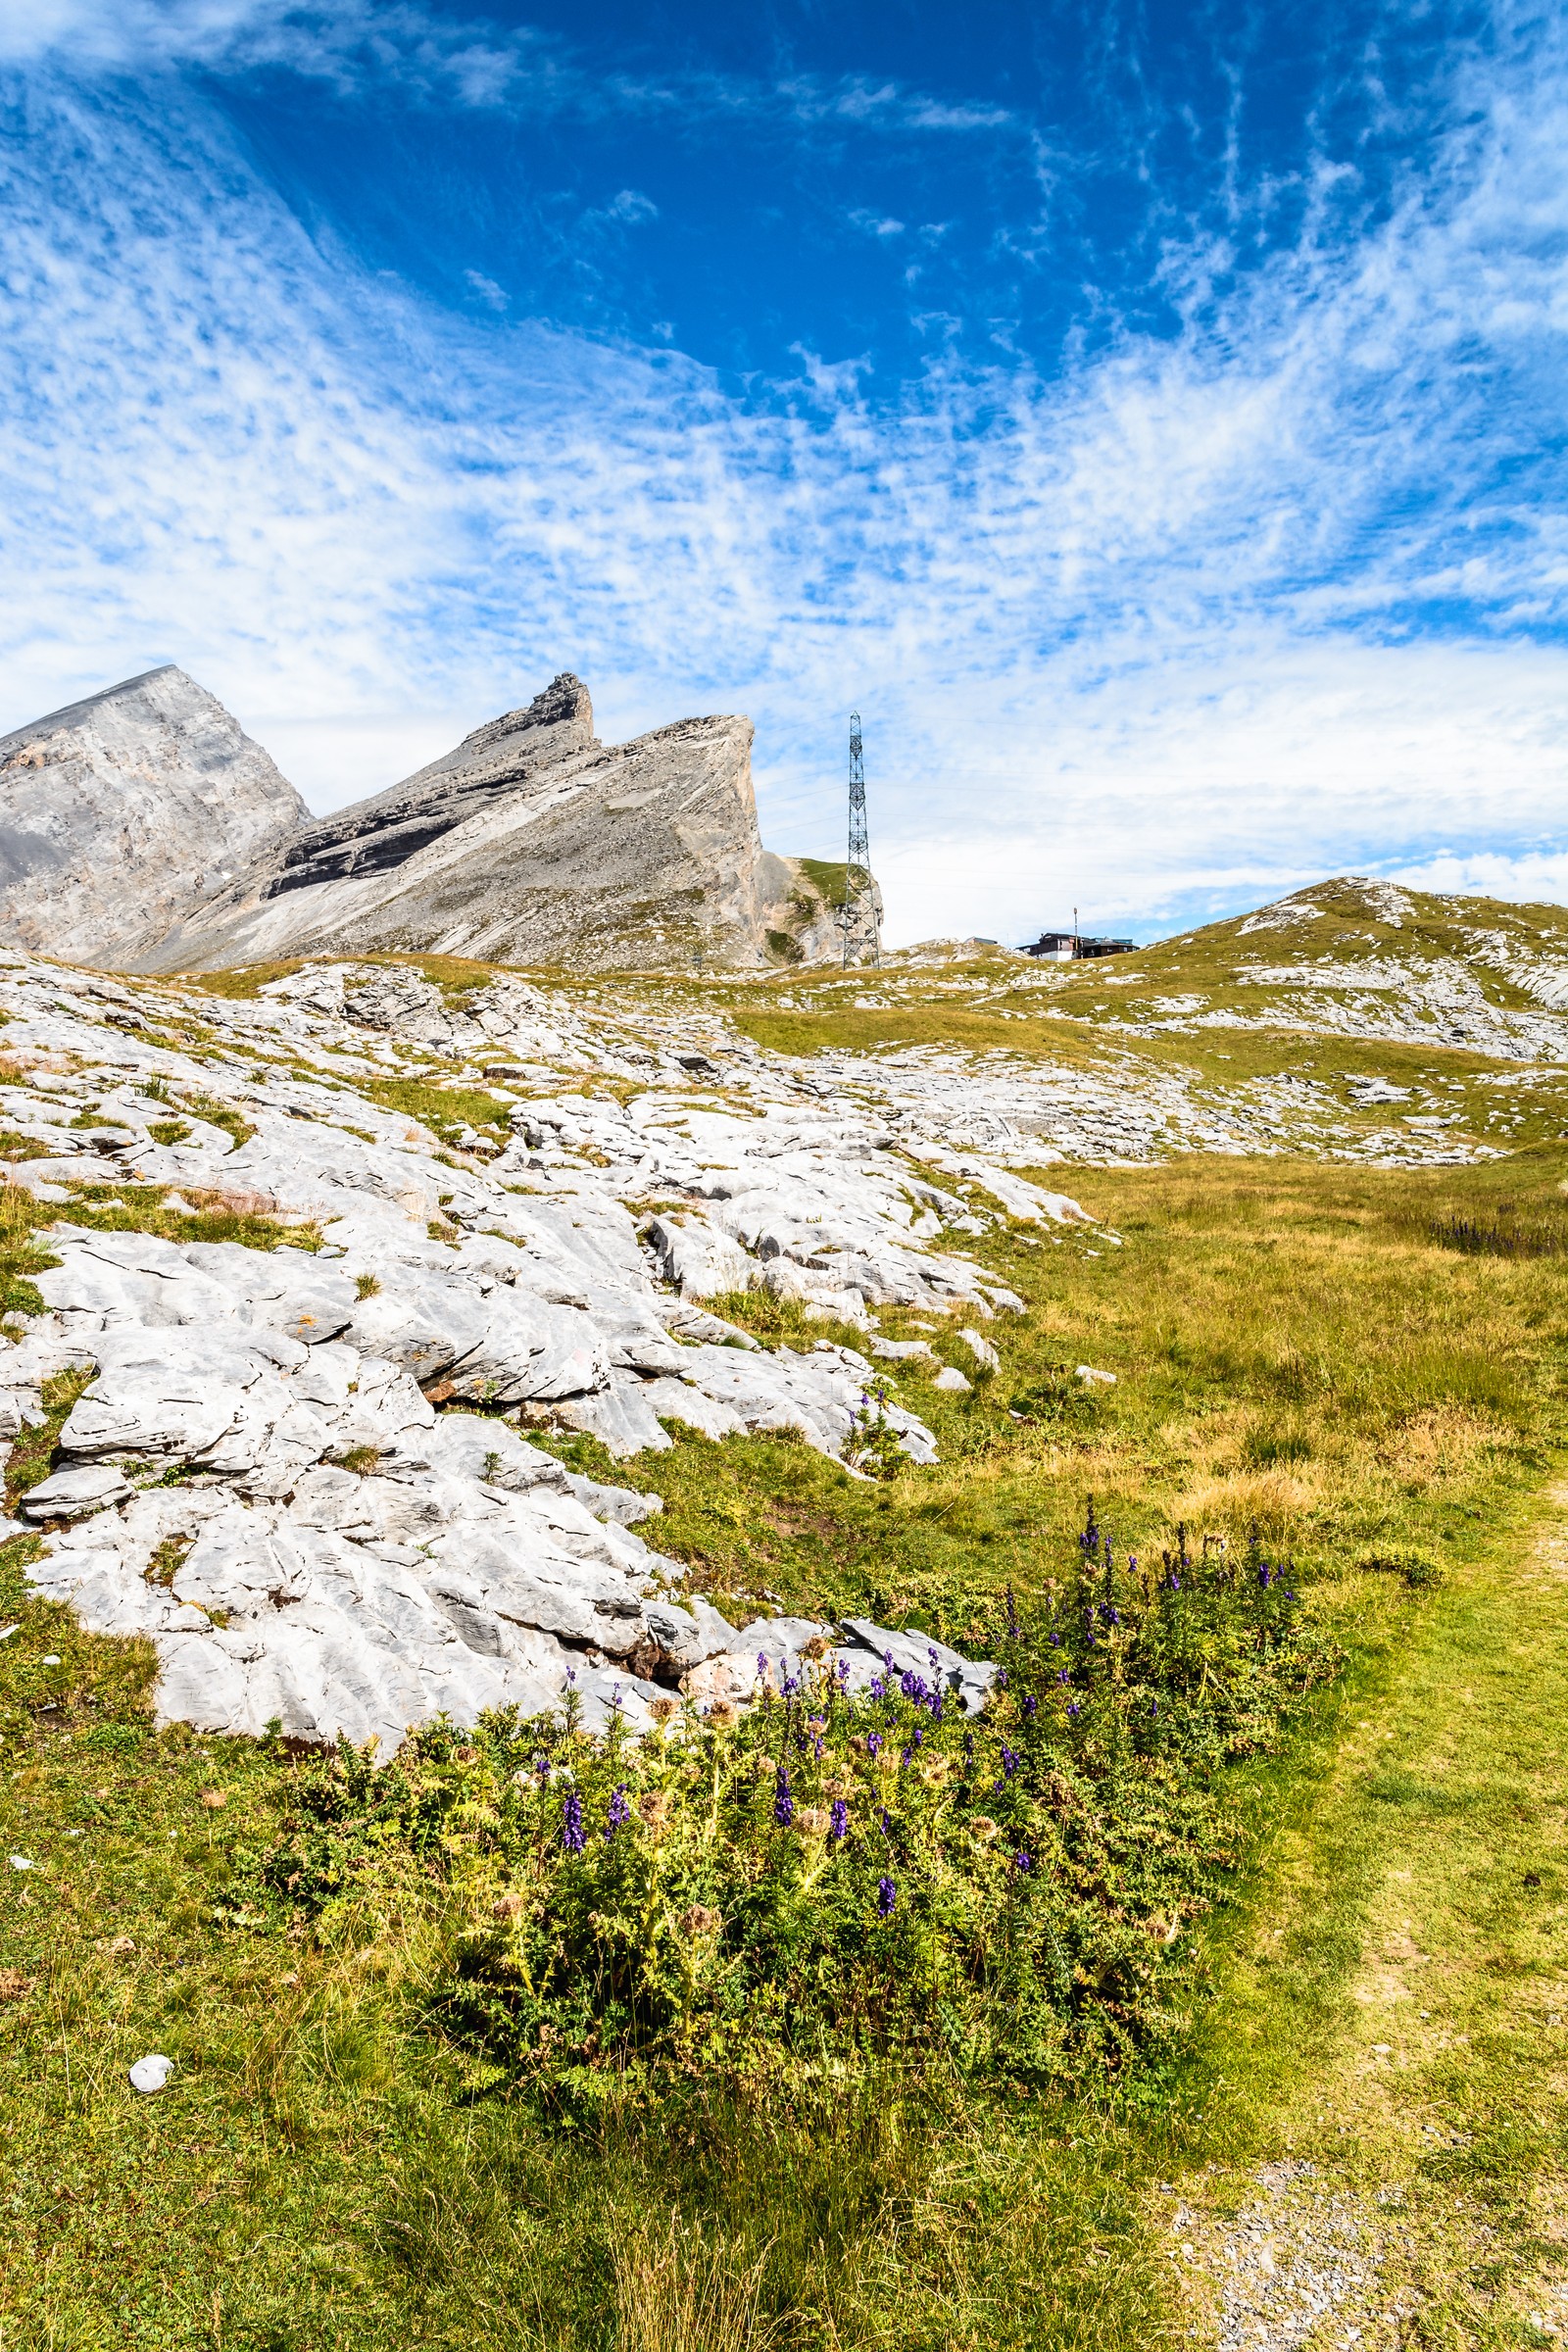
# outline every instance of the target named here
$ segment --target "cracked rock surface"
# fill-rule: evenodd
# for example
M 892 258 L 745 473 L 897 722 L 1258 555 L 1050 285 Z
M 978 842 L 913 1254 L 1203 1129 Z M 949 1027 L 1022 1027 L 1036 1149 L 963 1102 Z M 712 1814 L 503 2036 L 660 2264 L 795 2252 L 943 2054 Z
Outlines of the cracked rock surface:
M 663 1690 L 745 1696 L 811 1641 L 834 1645 L 853 1682 L 892 1656 L 977 1702 L 989 1672 L 895 1629 L 731 1625 L 681 1590 L 684 1570 L 650 1543 L 659 1498 L 575 1476 L 522 1433 L 531 1422 L 590 1431 L 623 1458 L 669 1447 L 671 1422 L 711 1435 L 787 1429 L 852 1467 L 874 1419 L 917 1462 L 936 1458 L 931 1431 L 893 1398 L 871 1403 L 872 1358 L 835 1342 L 767 1350 L 704 1302 L 725 1292 L 766 1288 L 821 1316 L 865 1325 L 890 1302 L 961 1317 L 977 1358 L 994 1351 L 982 1333 L 1021 1303 L 947 1242 L 981 1227 L 967 1200 L 930 1180 L 931 1137 L 894 1135 L 873 1099 L 822 1089 L 706 1032 L 644 1043 L 504 975 L 452 1004 L 415 971 L 311 965 L 246 1001 L 13 958 L 0 973 L 12 1079 L 0 1087 L 10 1178 L 60 1211 L 40 1238 L 57 1262 L 37 1278 L 45 1312 L 22 1323 L 0 1364 L 0 1416 L 12 1435 L 43 1418 L 42 1384 L 62 1370 L 88 1376 L 60 1432 L 58 1467 L 24 1499 L 48 1547 L 32 1578 L 95 1631 L 148 1636 L 159 1651 L 159 1711 L 206 1730 L 377 1740 L 382 1754 L 439 1711 L 465 1723 L 498 1703 L 540 1712 L 575 1686 L 591 1725 L 616 1705 L 637 1722 Z M 320 1247 L 259 1249 L 89 1228 L 72 1215 L 81 1182 L 115 1185 L 127 1205 L 194 1196 L 318 1232 Z M 511 1138 L 430 1126 L 374 1099 L 371 1082 L 476 1085 L 504 1052 L 510 1074 Z M 1076 1202 L 990 1167 L 997 1206 L 1045 1221 L 1086 1221 Z

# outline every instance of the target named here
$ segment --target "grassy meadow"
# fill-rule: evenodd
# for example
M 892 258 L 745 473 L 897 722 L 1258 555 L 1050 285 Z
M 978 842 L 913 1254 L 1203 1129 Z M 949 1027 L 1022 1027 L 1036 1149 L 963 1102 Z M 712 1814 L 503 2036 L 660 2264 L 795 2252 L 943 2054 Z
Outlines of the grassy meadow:
M 1279 1709 L 1273 1735 L 1209 1755 L 1200 1772 L 1227 1823 L 1171 1963 L 1162 2031 L 1030 2082 L 924 2028 L 835 2038 L 833 1976 L 815 1982 L 817 2042 L 741 2030 L 728 2061 L 624 2074 L 585 2059 L 592 2096 L 568 2095 L 469 2030 L 451 1996 L 494 1884 L 475 1744 L 411 1763 L 403 1815 L 307 1758 L 150 1727 L 150 1653 L 86 1636 L 24 1590 L 25 1538 L 0 1549 L 0 1846 L 32 1866 L 0 1871 L 1 2347 L 205 2347 L 282 2352 L 459 2344 L 590 2352 L 1152 2346 L 1209 2339 L 1226 2286 L 1225 2231 L 1260 2163 L 1307 2164 L 1389 2240 L 1376 2304 L 1348 2319 L 1361 2344 L 1544 2344 L 1568 2255 L 1563 2151 L 1568 1887 L 1562 1759 L 1568 1623 L 1566 1149 L 1546 1142 L 1482 1168 L 1410 1171 L 1233 1159 L 1073 1173 L 1106 1231 L 1005 1228 L 972 1245 L 1028 1307 L 985 1326 L 1002 1363 L 986 1373 L 956 1330 L 886 1313 L 884 1334 L 921 1338 L 975 1384 L 954 1398 L 915 1358 L 888 1382 L 939 1434 L 941 1464 L 858 1481 L 798 1443 L 696 1438 L 617 1470 L 588 1439 L 547 1439 L 573 1463 L 663 1494 L 657 1539 L 738 1622 L 768 1605 L 915 1623 L 959 1644 L 1002 1638 L 1008 1590 L 1025 1627 L 1054 1625 L 1073 1586 L 1088 1496 L 1119 1561 L 1189 1555 L 1227 1592 L 1256 1540 L 1331 1669 Z M 28 1204 L 8 1193 L 4 1267 L 15 1302 L 37 1260 Z M 1135 1894 L 1106 1869 L 1072 1882 L 1079 1907 L 1125 1926 Z M 1127 1783 L 1082 1747 L 1084 1801 L 1109 1819 Z M 152 2048 L 177 2062 L 164 2095 L 135 2100 L 124 2068 Z M 729 1305 L 788 1342 L 820 1332 L 757 1298 Z M 1005 2058 L 1006 1991 L 981 1984 L 974 2014 Z M 440 1789 L 441 1839 L 411 1834 Z M 12 1487 L 49 1466 L 34 1443 Z

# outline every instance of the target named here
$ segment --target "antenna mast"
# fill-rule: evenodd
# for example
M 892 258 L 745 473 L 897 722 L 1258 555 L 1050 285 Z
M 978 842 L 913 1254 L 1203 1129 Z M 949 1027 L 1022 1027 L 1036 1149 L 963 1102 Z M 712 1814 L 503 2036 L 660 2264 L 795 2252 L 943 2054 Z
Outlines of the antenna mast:
M 845 969 L 858 963 L 880 964 L 880 912 L 875 885 L 870 872 L 860 715 L 857 710 L 851 714 L 849 830 L 844 907 L 842 913 Z

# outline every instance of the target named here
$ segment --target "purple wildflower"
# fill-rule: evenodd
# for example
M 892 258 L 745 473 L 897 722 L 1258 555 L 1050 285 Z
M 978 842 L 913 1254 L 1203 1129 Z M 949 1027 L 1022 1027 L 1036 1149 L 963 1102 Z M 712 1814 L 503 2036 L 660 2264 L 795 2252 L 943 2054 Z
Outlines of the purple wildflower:
M 1169 1579 L 1170 1589 L 1174 1592 L 1180 1592 L 1181 1584 L 1179 1575 L 1173 1569 Z
M 542 1754 L 535 1759 L 535 1770 L 541 1788 L 548 1785 L 552 1771 L 551 1761 L 548 1755 Z
M 885 1838 L 891 1839 L 893 1832 L 893 1822 L 890 1812 L 884 1807 L 880 1811 L 879 1826 Z
M 1008 1680 L 1006 1669 L 1003 1668 L 998 1671 L 997 1678 L 998 1688 L 1006 1689 Z
M 1069 1703 L 1067 1710 L 1069 1718 L 1075 1718 L 1080 1714 L 1081 1710 L 1079 1702 L 1074 1701 Z
M 874 1759 L 880 1752 L 884 1743 L 882 1737 L 879 1733 L 873 1731 L 866 1736 L 866 1748 L 868 1756 Z
M 1050 1641 L 1053 1646 L 1060 1646 L 1061 1638 L 1059 1632 L 1053 1631 L 1050 1636 Z
M 1006 1629 L 1008 1637 L 1013 1640 L 1020 1638 L 1021 1628 L 1017 1613 L 1013 1590 L 1009 1585 L 1005 1593 L 1006 1613 Z
M 1027 1717 L 1031 1719 L 1036 1715 L 1038 1704 L 1037 1697 L 1033 1694 L 1027 1694 L 1023 1700 L 1024 1711 Z
M 850 1672 L 850 1667 L 847 1659 L 841 1658 L 837 1664 L 837 1677 L 841 1690 L 847 1689 Z
M 906 1670 L 903 1675 L 901 1681 L 901 1690 L 904 1696 L 918 1703 L 924 1703 L 929 1696 L 928 1687 L 923 1678 L 911 1670 Z
M 788 1827 L 793 1821 L 796 1809 L 790 1786 L 789 1773 L 781 1767 L 777 1774 L 773 1812 L 775 1822 L 781 1827 Z
M 847 1834 L 848 1826 L 848 1809 L 846 1801 L 841 1798 L 833 1799 L 830 1811 L 830 1836 L 835 1841 L 843 1839 Z
M 1020 1761 L 1019 1753 L 1003 1741 L 1001 1748 L 1001 1760 L 1005 1779 L 1009 1781 L 1016 1770 Z
M 760 1678 L 766 1679 L 769 1674 L 769 1662 L 766 1652 L 759 1650 L 757 1661 L 757 1669 Z
M 573 1790 L 564 1799 L 561 1837 L 563 1848 L 568 1853 L 579 1854 L 584 1850 L 586 1839 L 582 1825 L 581 1797 Z
M 897 1896 L 896 1884 L 891 1878 L 884 1876 L 879 1879 L 877 1890 L 877 1907 L 880 1917 L 887 1918 L 893 1913 L 896 1904 Z
M 626 1790 L 627 1784 L 619 1784 L 613 1790 L 610 1802 L 607 1828 L 605 1834 L 607 1840 L 612 1838 L 616 1831 L 627 1824 L 631 1816 Z
M 882 1678 L 878 1676 L 873 1676 L 869 1684 L 869 1694 L 874 1698 L 879 1700 L 886 1699 L 886 1687 Z
M 1020 1849 L 1013 1855 L 1013 1868 L 1020 1874 L 1027 1874 L 1032 1870 L 1033 1866 L 1032 1858 L 1028 1852 Z

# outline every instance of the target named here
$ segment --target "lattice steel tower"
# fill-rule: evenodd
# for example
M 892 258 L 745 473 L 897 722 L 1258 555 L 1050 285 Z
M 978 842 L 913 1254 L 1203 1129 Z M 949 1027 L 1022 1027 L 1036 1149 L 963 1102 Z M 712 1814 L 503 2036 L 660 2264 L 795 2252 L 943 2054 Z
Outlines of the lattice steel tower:
M 877 967 L 880 961 L 880 905 L 869 864 L 867 817 L 860 716 L 858 711 L 851 713 L 849 829 L 845 899 L 842 916 L 845 968 L 863 962 Z

